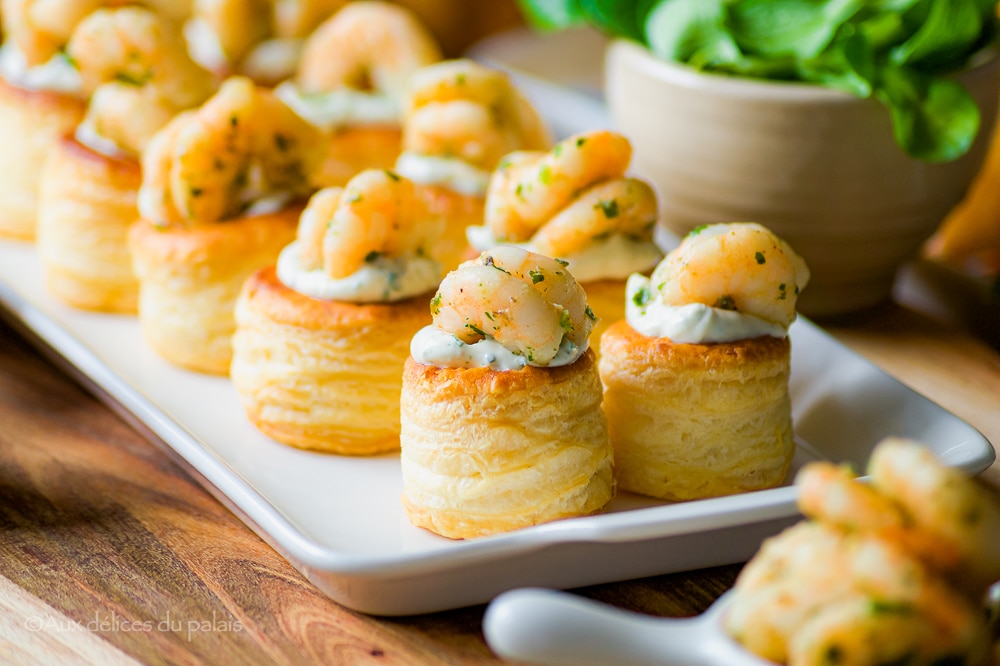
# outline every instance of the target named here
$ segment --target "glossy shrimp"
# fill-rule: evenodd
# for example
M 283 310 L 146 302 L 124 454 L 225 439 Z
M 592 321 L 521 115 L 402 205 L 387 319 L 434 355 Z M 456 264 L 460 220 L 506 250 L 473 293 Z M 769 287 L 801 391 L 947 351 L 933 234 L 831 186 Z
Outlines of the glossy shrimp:
M 300 118 L 268 91 L 257 87 L 247 78 L 233 77 L 226 81 L 218 92 L 196 111 L 182 114 L 157 134 L 143 153 L 144 177 L 140 195 L 144 215 L 162 223 L 201 224 L 226 219 L 242 212 L 252 201 L 271 194 L 283 194 L 295 198 L 312 192 L 308 176 L 324 155 L 317 130 Z
M 481 254 L 479 258 L 465 263 L 445 277 L 432 303 L 432 312 L 435 326 L 467 343 L 473 343 L 489 336 L 511 351 L 525 357 L 530 364 L 545 366 L 556 357 L 565 339 L 578 346 L 586 345 L 593 322 L 593 316 L 587 305 L 585 293 L 559 261 L 515 247 L 501 247 Z
M 396 100 L 401 99 L 407 80 L 418 69 L 442 59 L 437 42 L 411 11 L 401 6 L 379 1 L 348 3 L 319 26 L 306 40 L 295 79 L 300 90 L 305 93 L 327 92 L 343 87 L 377 91 Z
M 416 72 L 409 82 L 404 113 L 403 150 L 414 154 L 438 157 L 455 157 L 483 170 L 492 171 L 505 155 L 516 150 L 532 150 L 546 148 L 550 142 L 548 132 L 536 111 L 524 98 L 504 72 L 467 59 L 456 59 L 430 65 Z
M 527 242 L 535 232 L 586 189 L 603 181 L 622 178 L 631 161 L 631 145 L 627 138 L 615 132 L 601 130 L 573 136 L 563 140 L 548 152 L 532 155 L 519 155 L 516 160 L 506 160 L 491 180 L 487 196 L 485 222 L 496 239 L 506 242 Z
M 323 270 L 333 279 L 350 276 L 374 256 L 396 257 L 410 255 L 425 254 L 440 227 L 416 196 L 413 183 L 389 170 L 370 169 L 357 174 L 344 188 L 329 188 L 314 196 L 305 212 L 316 217 L 307 221 L 306 225 L 313 225 L 312 242 L 320 239 Z M 315 226 L 324 226 L 320 233 Z
M 787 327 L 795 320 L 797 296 L 808 282 L 809 272 L 803 260 L 783 241 L 763 226 L 752 223 L 733 223 L 707 226 L 691 233 L 660 264 L 653 273 L 652 283 L 666 305 L 699 303 L 726 310 L 733 310 Z

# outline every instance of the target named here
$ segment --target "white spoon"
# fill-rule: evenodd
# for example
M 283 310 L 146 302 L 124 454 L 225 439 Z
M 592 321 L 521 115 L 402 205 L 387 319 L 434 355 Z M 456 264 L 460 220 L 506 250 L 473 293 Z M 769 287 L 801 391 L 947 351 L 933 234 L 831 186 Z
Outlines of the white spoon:
M 586 666 L 629 665 L 709 666 L 774 666 L 743 649 L 725 633 L 721 622 L 728 595 L 723 595 L 702 615 L 692 618 L 658 618 L 627 611 L 567 593 L 537 588 L 525 588 L 502 593 L 489 604 L 483 622 L 485 637 L 492 650 L 502 658 L 535 664 Z

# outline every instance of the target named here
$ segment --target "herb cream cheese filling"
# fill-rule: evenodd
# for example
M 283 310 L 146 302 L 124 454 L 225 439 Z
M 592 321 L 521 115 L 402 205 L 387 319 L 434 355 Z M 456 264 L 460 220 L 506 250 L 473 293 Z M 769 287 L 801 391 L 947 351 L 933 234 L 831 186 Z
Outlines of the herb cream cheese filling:
M 387 95 L 345 88 L 319 93 L 303 93 L 293 81 L 286 81 L 273 90 L 275 95 L 291 108 L 301 117 L 314 126 L 326 131 L 357 125 L 382 125 L 399 126 L 401 110 L 398 100 Z
M 0 77 L 12 85 L 31 91 L 60 93 L 79 96 L 82 92 L 82 82 L 79 74 L 69 59 L 63 53 L 58 53 L 45 63 L 37 66 L 29 66 L 23 53 L 10 42 L 0 47 Z
M 411 340 L 410 351 L 414 360 L 422 364 L 445 368 L 488 368 L 498 371 L 518 370 L 526 366 L 539 367 L 555 367 L 573 364 L 586 351 L 589 345 L 579 346 L 564 337 L 557 354 L 552 360 L 543 365 L 530 361 L 524 356 L 511 351 L 490 336 L 474 343 L 465 343 L 450 333 L 443 331 L 432 325 L 428 325 L 419 331 Z
M 478 197 L 485 196 L 490 180 L 490 173 L 477 168 L 458 158 L 421 155 L 410 152 L 403 152 L 397 160 L 395 168 L 398 173 L 418 184 L 442 186 L 462 195 Z
M 583 283 L 605 280 L 615 280 L 626 279 L 631 273 L 649 271 L 663 258 L 663 253 L 653 241 L 642 240 L 623 234 L 612 234 L 605 237 L 595 239 L 579 252 L 558 258 L 567 262 L 569 270 L 577 281 Z M 524 243 L 505 243 L 497 240 L 487 226 L 472 226 L 467 229 L 467 237 L 470 244 L 476 250 L 485 251 L 498 245 L 514 245 L 532 251 L 536 251 L 530 242 Z
M 665 337 L 674 342 L 688 344 L 721 343 L 769 335 L 780 338 L 786 337 L 788 332 L 784 326 L 748 314 L 716 308 L 698 303 L 676 306 L 664 304 L 658 297 L 650 279 L 640 274 L 632 274 L 626 284 L 626 320 L 637 332 L 650 337 Z
M 317 299 L 342 301 L 356 303 L 378 303 L 393 302 L 428 293 L 435 289 L 440 282 L 441 266 L 431 258 L 418 256 L 400 257 L 372 256 L 361 268 L 345 278 L 336 279 L 328 276 L 321 268 L 307 269 L 301 264 L 299 242 L 295 241 L 287 246 L 279 255 L 276 269 L 279 280 L 288 287 L 300 293 Z

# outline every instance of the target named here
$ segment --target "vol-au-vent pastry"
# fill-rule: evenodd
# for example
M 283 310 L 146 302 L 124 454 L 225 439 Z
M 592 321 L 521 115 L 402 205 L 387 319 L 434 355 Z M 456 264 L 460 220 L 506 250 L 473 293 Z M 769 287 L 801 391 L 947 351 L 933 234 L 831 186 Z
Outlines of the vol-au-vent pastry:
M 449 271 L 463 261 L 495 245 L 470 249 L 466 234 L 467 228 L 483 224 L 485 200 L 491 174 L 506 154 L 519 150 L 543 150 L 551 145 L 549 132 L 536 111 L 504 72 L 467 59 L 456 59 L 429 66 L 416 73 L 409 82 L 403 125 L 403 151 L 396 164 L 396 170 L 418 183 L 420 192 L 431 208 L 446 220 L 446 231 L 436 246 L 435 253 Z
M 295 76 L 277 87 L 275 92 L 298 113 L 325 133 L 328 153 L 315 179 L 321 186 L 341 186 L 362 170 L 369 168 L 393 169 L 401 148 L 401 123 L 406 83 L 415 71 L 441 59 L 442 55 L 434 38 L 410 10 L 392 3 L 370 0 L 347 4 L 322 24 L 307 38 Z
M 577 134 L 564 139 L 547 152 L 519 151 L 506 156 L 490 181 L 483 225 L 470 228 L 467 233 L 473 246 L 481 250 L 500 243 L 520 245 L 536 252 L 568 261 L 570 270 L 586 291 L 589 303 L 600 319 L 593 335 L 595 352 L 599 353 L 600 336 L 608 325 L 625 317 L 624 296 L 626 279 L 635 272 L 648 274 L 664 256 L 652 238 L 658 215 L 656 193 L 646 181 L 627 176 L 632 153 L 631 143 L 621 134 L 606 129 Z
M 440 280 L 440 267 L 426 251 L 441 226 L 421 205 L 411 182 L 387 170 L 366 170 L 350 181 L 345 188 L 328 188 L 315 193 L 301 217 L 296 241 L 283 250 L 275 267 L 262 268 L 248 279 L 237 303 L 231 378 L 251 421 L 270 438 L 298 447 L 348 455 L 367 455 L 399 449 L 401 376 L 412 336 L 432 320 L 426 304 Z
M 650 279 L 637 273 L 629 278 L 626 291 L 626 318 L 611 325 L 603 335 L 600 371 L 605 387 L 604 406 L 615 451 L 617 478 L 621 489 L 668 500 L 689 500 L 775 487 L 785 479 L 794 451 L 789 391 L 790 351 L 788 329 L 796 316 L 796 297 L 808 280 L 808 268 L 787 244 L 762 225 L 750 223 L 708 225 L 691 232 L 654 270 Z
M 127 242 L 128 230 L 139 216 L 136 203 L 141 178 L 139 155 L 154 134 L 181 110 L 199 105 L 213 93 L 214 79 L 190 59 L 177 24 L 142 7 L 96 10 L 78 24 L 65 50 L 76 65 L 89 101 L 86 115 L 76 129 L 52 144 L 40 176 L 38 216 L 38 250 L 48 290 L 65 303 L 87 309 L 132 313 L 137 309 L 138 287 Z
M 188 0 L 189 8 L 183 29 L 187 45 L 194 59 L 221 80 L 236 75 L 246 76 L 259 85 L 273 87 L 291 76 L 298 65 L 306 37 L 327 18 L 346 4 L 347 0 L 192 0 Z M 171 0 L 159 0 L 161 4 L 168 4 Z
M 302 201 L 313 192 L 308 176 L 322 158 L 319 133 L 267 90 L 256 87 L 248 78 L 232 77 L 201 108 L 182 112 L 155 135 L 142 154 L 143 178 L 138 197 L 139 219 L 129 231 L 129 246 L 140 285 L 138 315 L 144 339 L 158 354 L 178 365 L 203 372 L 226 375 L 229 371 L 235 302 L 245 279 L 257 269 L 275 263 L 279 252 L 294 239 Z
M 513 247 L 499 247 L 463 264 L 445 277 L 430 304 L 434 323 L 415 334 L 404 370 L 401 403 L 402 432 L 400 436 L 404 510 L 413 524 L 449 538 L 470 538 L 504 532 L 559 519 L 590 514 L 601 509 L 614 495 L 613 463 L 605 416 L 600 409 L 602 390 L 594 355 L 587 345 L 594 319 L 584 292 L 560 261 Z
M 85 112 L 85 101 L 79 74 L 63 50 L 77 22 L 84 17 L 71 6 L 55 14 L 38 0 L 4 0 L 0 4 L 3 26 L 3 43 L 0 47 L 0 145 L 4 146 L 0 154 L 0 236 L 29 240 L 36 238 L 40 173 L 49 147 L 78 124 Z
M 1000 575 L 1000 509 L 994 497 L 958 469 L 943 465 L 924 444 L 892 436 L 876 444 L 867 465 L 869 483 L 861 482 L 849 466 L 816 461 L 803 466 L 795 480 L 799 507 L 807 519 L 768 540 L 741 572 L 734 586 L 724 622 L 725 630 L 750 652 L 775 663 L 803 666 L 819 664 L 949 664 L 984 665 L 989 663 L 990 636 L 984 605 L 989 587 Z

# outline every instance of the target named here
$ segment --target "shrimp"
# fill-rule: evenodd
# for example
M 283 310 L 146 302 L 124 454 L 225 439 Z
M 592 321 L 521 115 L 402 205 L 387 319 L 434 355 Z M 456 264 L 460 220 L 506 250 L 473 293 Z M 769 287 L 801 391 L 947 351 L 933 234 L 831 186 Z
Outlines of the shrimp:
M 143 154 L 144 177 L 139 196 L 150 212 L 156 212 L 158 223 L 202 224 L 226 219 L 242 211 L 250 198 L 276 193 L 300 196 L 313 191 L 307 177 L 322 158 L 322 146 L 317 130 L 289 110 L 268 91 L 258 88 L 246 77 L 232 77 L 226 81 L 218 92 L 196 111 L 183 114 L 153 139 Z
M 91 97 L 86 114 L 77 134 L 95 144 L 106 141 L 117 150 L 132 155 L 139 155 L 155 134 L 161 129 L 178 113 L 178 109 L 155 88 L 148 86 L 137 86 L 112 82 L 100 86 Z
M 201 103 L 210 96 L 214 88 L 214 82 L 210 74 L 194 63 L 184 46 L 184 42 L 177 24 L 147 9 L 131 6 L 117 9 L 100 9 L 87 16 L 75 29 L 67 46 L 67 52 L 77 66 L 85 91 L 91 93 L 103 84 L 114 82 L 138 87 L 153 86 L 177 109 L 189 108 Z
M 218 49 L 228 63 L 240 63 L 255 46 L 271 34 L 271 0 L 194 0 L 192 21 L 197 30 L 212 37 L 217 43 Z
M 487 195 L 485 221 L 495 238 L 507 242 L 524 242 L 580 192 L 593 185 L 614 178 L 621 178 L 627 169 L 631 159 L 631 143 L 622 135 L 605 129 L 568 137 L 534 161 L 520 160 L 495 174 L 491 181 Z
M 525 357 L 531 365 L 545 366 L 555 358 L 565 338 L 579 345 L 585 344 L 592 324 L 584 293 L 562 264 L 553 259 L 515 247 L 505 247 L 482 253 L 478 259 L 467 262 L 446 276 L 432 302 L 432 314 L 435 326 L 454 335 L 463 342 L 472 343 L 490 336 L 510 351 Z
M 347 0 L 272 0 L 274 4 L 273 11 L 274 35 L 280 39 L 294 39 L 306 37 L 327 19 L 346 4 Z
M 926 566 L 902 548 L 877 537 L 859 532 L 845 532 L 818 522 L 804 522 L 769 540 L 741 573 L 734 589 L 734 598 L 725 621 L 727 631 L 753 653 L 781 663 L 806 664 L 826 662 L 798 661 L 797 652 L 811 654 L 823 647 L 835 646 L 846 654 L 865 653 L 867 637 L 898 628 L 901 620 L 908 619 L 903 626 L 931 628 L 936 645 L 928 643 L 925 637 L 912 635 L 904 648 L 965 653 L 979 649 L 983 623 L 969 601 L 943 583 Z M 886 643 L 877 649 L 896 649 L 893 643 Z M 862 608 L 867 612 L 859 616 L 856 609 Z
M 957 469 L 945 466 L 937 460 L 927 447 L 903 438 L 890 438 L 881 442 L 874 451 L 869 464 L 873 486 L 900 505 L 916 529 L 928 535 L 921 555 L 969 589 L 980 589 L 1000 578 L 1000 508 L 984 489 L 978 486 Z
M 795 307 L 798 293 L 808 282 L 809 270 L 800 257 L 783 241 L 763 226 L 751 222 L 713 225 L 696 230 L 686 236 L 682 241 L 653 272 L 652 282 L 664 304 L 671 305 L 700 303 L 713 307 L 741 312 L 788 327 L 796 317 Z
M 344 86 L 364 90 L 372 89 L 400 101 L 407 81 L 416 70 L 442 59 L 440 49 L 433 37 L 410 10 L 384 1 L 349 3 L 320 25 L 308 38 L 304 47 L 296 79 L 299 89 L 305 93 L 327 92 Z
M 435 221 L 429 219 L 426 210 L 416 196 L 413 182 L 387 170 L 369 169 L 355 176 L 345 187 L 337 202 L 322 241 L 323 268 L 331 278 L 342 278 L 353 274 L 373 255 L 397 256 L 423 253 L 438 229 Z M 333 195 L 317 200 L 317 205 L 329 211 Z
M 323 267 L 323 241 L 326 230 L 338 207 L 343 194 L 343 187 L 329 187 L 316 192 L 311 198 L 300 216 L 297 232 L 297 238 L 300 261 L 305 270 L 315 270 Z
M 550 143 L 548 133 L 534 108 L 523 97 L 504 72 L 466 59 L 458 59 L 427 66 L 414 73 L 410 80 L 405 104 L 403 150 L 417 154 L 440 157 L 456 157 L 484 170 L 492 171 L 504 155 L 516 150 L 533 150 L 547 147 Z
M 567 206 L 553 216 L 531 239 L 531 245 L 538 252 L 552 256 L 566 257 L 581 251 L 595 239 L 615 232 L 652 242 L 654 228 L 658 215 L 658 206 L 656 196 L 651 186 L 644 181 L 628 178 L 606 181 L 590 187 L 581 193 Z
M 79 22 L 90 13 L 104 5 L 117 4 L 103 0 L 3 0 L 0 8 L 2 12 L 5 35 L 25 58 L 29 66 L 41 65 L 48 61 L 64 47 Z

